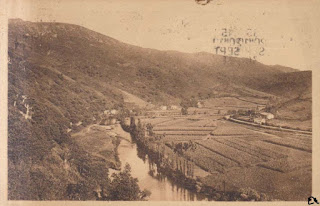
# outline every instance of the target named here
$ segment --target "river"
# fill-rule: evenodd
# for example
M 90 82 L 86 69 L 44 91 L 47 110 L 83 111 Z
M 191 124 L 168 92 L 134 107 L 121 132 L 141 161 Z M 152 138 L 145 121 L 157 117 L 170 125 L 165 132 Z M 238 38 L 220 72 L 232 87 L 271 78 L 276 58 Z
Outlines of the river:
M 162 174 L 157 173 L 156 166 L 148 159 L 148 155 L 141 152 L 137 146 L 132 140 L 130 134 L 124 131 L 119 124 L 116 124 L 114 130 L 122 139 L 118 148 L 119 157 L 123 168 L 126 163 L 129 163 L 131 167 L 131 173 L 133 177 L 138 178 L 139 182 L 138 183 L 141 190 L 146 189 L 150 191 L 151 195 L 147 200 L 158 201 L 187 201 L 206 200 L 206 198 L 194 192 L 184 188 L 175 183 Z

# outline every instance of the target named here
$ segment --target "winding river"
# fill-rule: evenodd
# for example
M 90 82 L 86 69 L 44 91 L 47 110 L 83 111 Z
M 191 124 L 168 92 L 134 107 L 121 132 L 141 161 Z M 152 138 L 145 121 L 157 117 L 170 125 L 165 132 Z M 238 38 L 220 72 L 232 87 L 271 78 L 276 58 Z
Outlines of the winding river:
M 150 191 L 151 195 L 147 200 L 158 201 L 188 201 L 205 200 L 206 198 L 196 193 L 182 187 L 172 181 L 167 177 L 162 174 L 157 173 L 156 165 L 151 162 L 148 158 L 148 155 L 142 153 L 137 146 L 132 140 L 130 134 L 124 131 L 119 124 L 116 124 L 114 130 L 117 134 L 122 137 L 122 139 L 118 148 L 119 157 L 123 168 L 126 163 L 130 164 L 133 177 L 138 178 L 139 182 L 138 183 L 141 189 L 141 190 L 146 189 Z

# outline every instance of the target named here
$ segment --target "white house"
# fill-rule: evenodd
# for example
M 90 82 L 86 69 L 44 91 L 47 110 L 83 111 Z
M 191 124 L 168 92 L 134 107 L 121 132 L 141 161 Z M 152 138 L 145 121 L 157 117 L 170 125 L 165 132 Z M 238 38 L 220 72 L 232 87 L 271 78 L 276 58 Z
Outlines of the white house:
M 202 102 L 198 101 L 200 102 L 197 102 L 197 108 L 202 108 L 204 106 Z
M 167 106 L 161 106 L 160 109 L 163 110 L 167 110 Z
M 269 120 L 269 119 L 273 119 L 274 117 L 274 115 L 272 113 L 262 112 L 260 113 L 261 117 L 265 118 Z
M 109 112 L 114 115 L 118 113 L 118 111 L 114 109 Z
M 225 117 L 224 115 L 224 119 L 229 120 L 231 116 L 230 115 L 226 115 Z
M 80 121 L 74 125 L 78 126 L 82 125 L 82 121 Z
M 264 124 L 266 123 L 266 119 L 264 118 L 254 118 L 254 123 L 261 124 L 259 125 Z

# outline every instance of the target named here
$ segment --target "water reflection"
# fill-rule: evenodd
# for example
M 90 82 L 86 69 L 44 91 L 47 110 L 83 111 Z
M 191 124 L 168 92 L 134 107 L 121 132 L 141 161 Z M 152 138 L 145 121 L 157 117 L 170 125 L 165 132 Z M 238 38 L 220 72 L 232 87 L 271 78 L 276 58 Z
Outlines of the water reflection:
M 206 198 L 185 188 L 171 180 L 165 175 L 160 172 L 156 164 L 141 150 L 137 146 L 131 139 L 130 134 L 123 131 L 119 125 L 117 125 L 116 128 L 118 134 L 120 133 L 124 140 L 122 140 L 120 144 L 118 149 L 119 157 L 122 163 L 122 166 L 124 166 L 126 162 L 130 164 L 132 171 L 132 176 L 138 178 L 140 188 L 149 190 L 152 193 L 148 200 L 159 201 L 189 201 L 204 200 Z

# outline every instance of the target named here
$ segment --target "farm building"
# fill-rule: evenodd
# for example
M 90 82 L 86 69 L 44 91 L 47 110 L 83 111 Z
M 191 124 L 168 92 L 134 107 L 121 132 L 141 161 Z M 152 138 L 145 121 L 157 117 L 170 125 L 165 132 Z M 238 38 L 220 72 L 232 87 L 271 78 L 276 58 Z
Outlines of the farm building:
M 197 108 L 201 108 L 204 107 L 204 103 L 199 101 L 198 103 L 197 101 Z
M 109 112 L 114 115 L 118 113 L 118 111 L 114 109 Z
M 225 117 L 224 115 L 224 119 L 229 120 L 231 116 L 230 115 L 226 115 Z
M 254 123 L 261 124 L 265 124 L 266 123 L 266 119 L 264 118 L 258 117 L 260 118 L 254 118 Z
M 160 109 L 163 110 L 167 110 L 167 106 L 160 106 Z
M 261 117 L 262 117 L 266 119 L 273 119 L 274 117 L 275 116 L 271 113 L 263 112 L 260 113 Z

